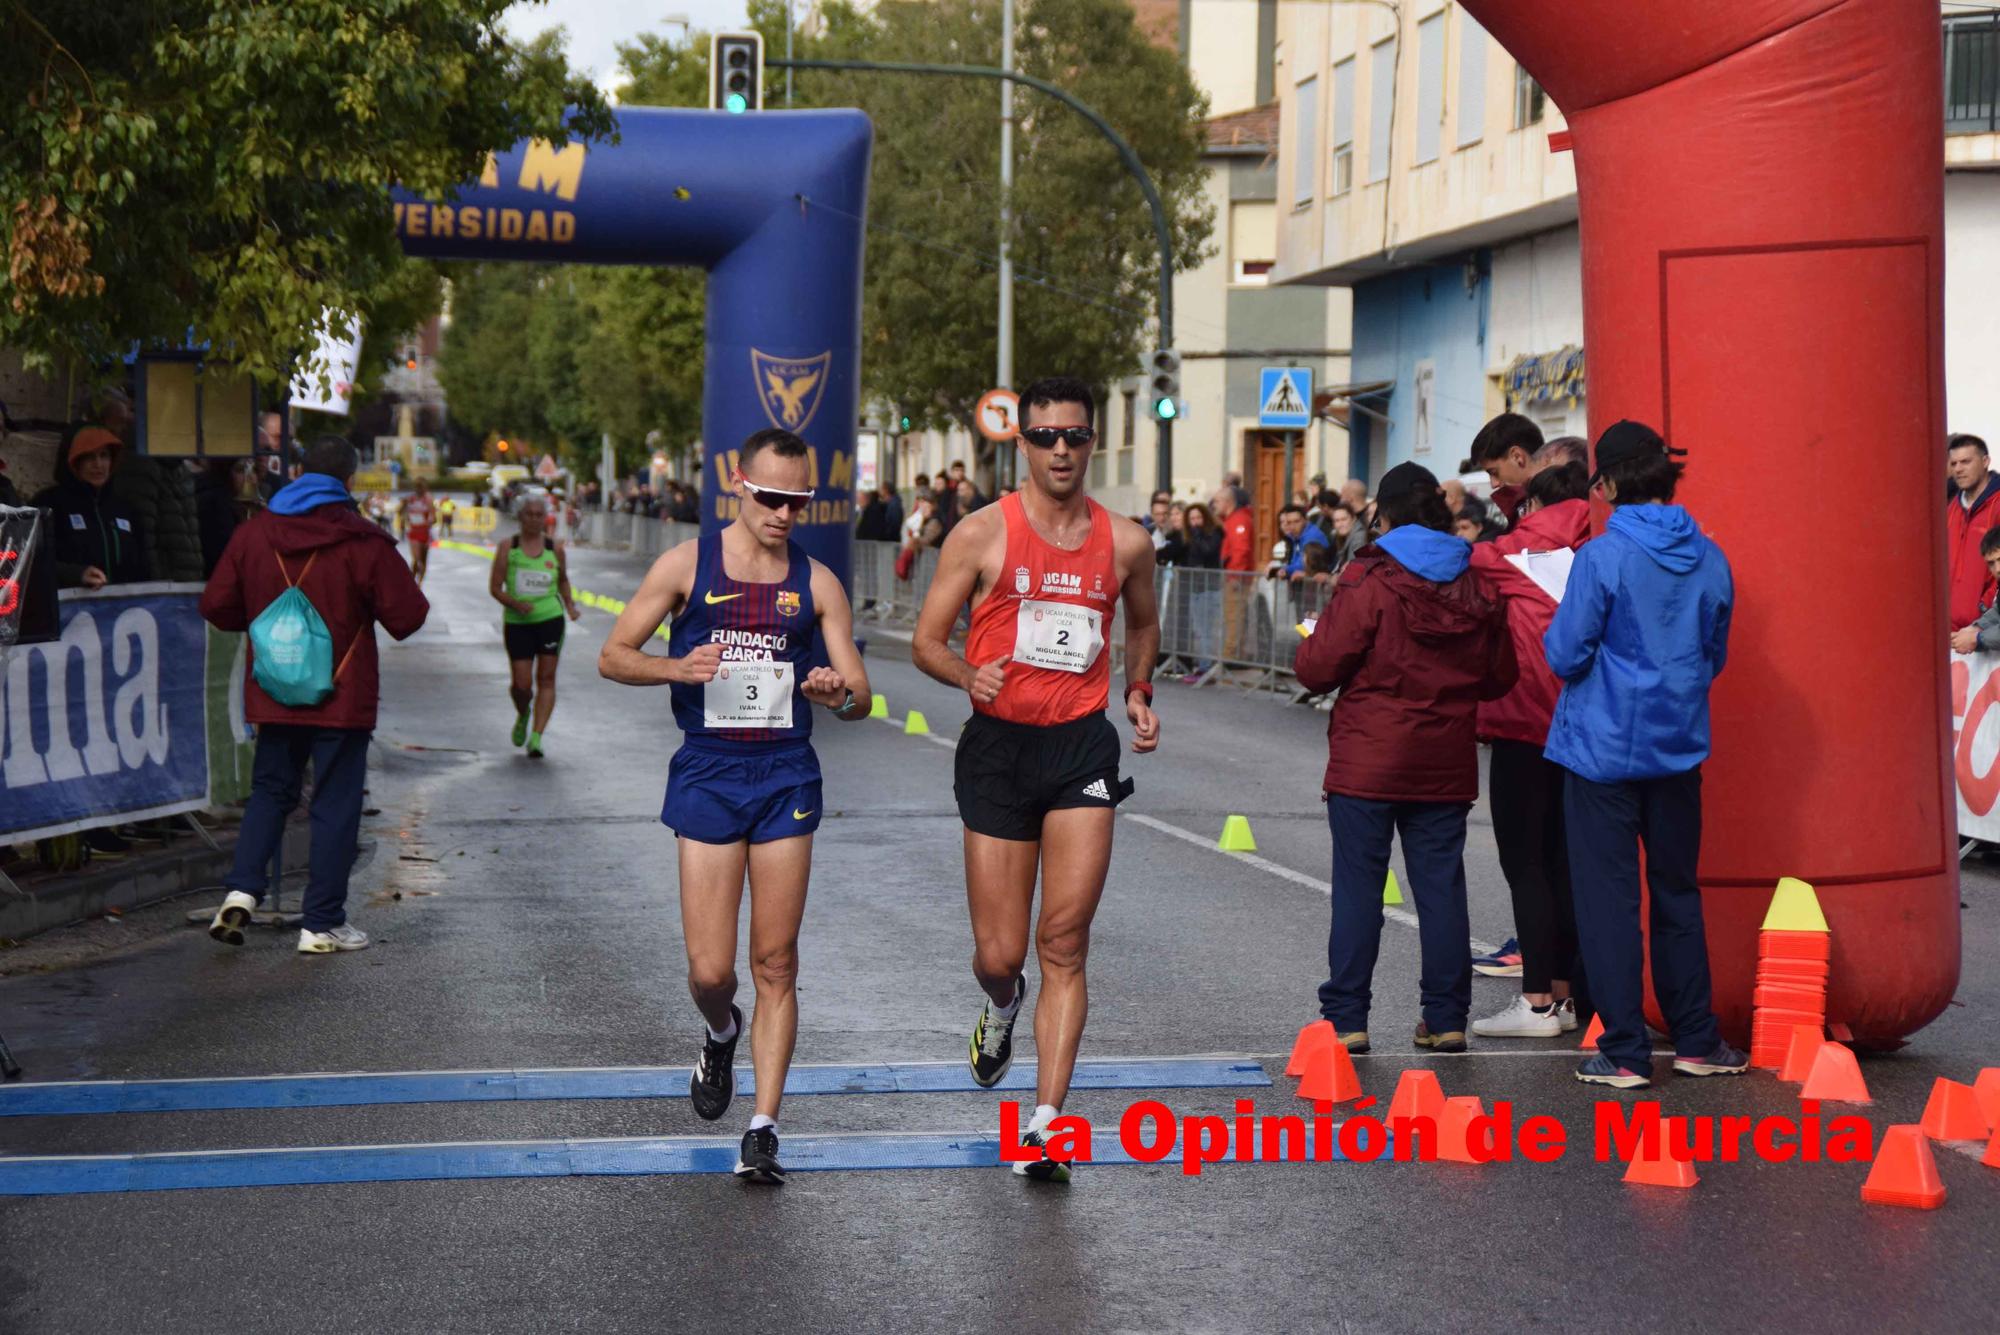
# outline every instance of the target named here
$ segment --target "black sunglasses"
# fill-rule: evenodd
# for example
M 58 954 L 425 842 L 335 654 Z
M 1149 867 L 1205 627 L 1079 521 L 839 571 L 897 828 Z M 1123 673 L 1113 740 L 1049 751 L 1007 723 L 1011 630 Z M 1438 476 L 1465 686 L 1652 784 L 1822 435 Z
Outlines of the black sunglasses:
M 795 513 L 802 513 L 808 508 L 814 498 L 815 492 L 809 489 L 803 493 L 765 488 L 750 482 L 739 474 L 739 480 L 752 498 L 765 507 L 771 509 L 787 509 Z
M 1094 428 L 1086 426 L 1060 428 L 1049 426 L 1035 426 L 1022 429 L 1021 435 L 1030 444 L 1038 448 L 1051 449 L 1061 440 L 1066 439 L 1073 448 L 1082 448 L 1092 443 L 1095 438 Z

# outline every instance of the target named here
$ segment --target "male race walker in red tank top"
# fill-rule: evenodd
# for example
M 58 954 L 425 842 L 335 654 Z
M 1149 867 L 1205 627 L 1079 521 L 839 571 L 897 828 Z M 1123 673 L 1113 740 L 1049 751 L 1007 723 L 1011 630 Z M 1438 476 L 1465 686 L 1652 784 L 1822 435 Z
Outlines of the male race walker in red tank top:
M 746 871 L 752 899 L 749 954 L 757 1005 L 747 1026 L 756 1078 L 755 1108 L 733 1172 L 749 1182 L 782 1183 L 776 1121 L 797 1034 L 797 944 L 808 884 L 813 840 L 823 809 L 819 763 L 810 743 L 814 704 L 846 722 L 866 719 L 872 696 L 853 634 L 851 609 L 838 578 L 792 539 L 793 526 L 812 506 L 815 479 L 806 441 L 788 431 L 770 428 L 750 435 L 737 454 L 734 484 L 740 512 L 728 528 L 679 544 L 658 558 L 612 629 L 598 660 L 601 675 L 630 685 L 668 685 L 674 719 L 685 736 L 670 765 L 661 820 L 678 835 L 679 890 L 690 992 L 707 1028 L 690 1083 L 692 1110 L 709 1122 L 723 1117 L 735 1093 L 734 1053 L 746 1024 L 735 1000 L 738 923 Z M 669 616 L 673 624 L 666 656 L 644 649 Z M 831 666 L 810 666 L 818 645 Z
M 1043 906 L 1034 933 L 1043 990 L 1035 1012 L 1037 1106 L 1022 1144 L 1040 1150 L 1067 1093 L 1087 1012 L 1085 969 L 1090 929 L 1109 867 L 1115 806 L 1133 790 L 1119 775 L 1119 739 L 1105 713 L 1111 689 L 1106 635 L 1123 596 L 1126 680 L 1122 698 L 1138 754 L 1154 751 L 1160 735 L 1150 687 L 1159 643 L 1152 540 L 1135 522 L 1112 514 L 1084 495 L 1084 474 L 1095 439 L 1093 392 L 1079 379 L 1060 377 L 1034 381 L 1020 393 L 1021 429 L 1015 443 L 1028 468 L 1024 489 L 961 519 L 947 539 L 913 639 L 914 661 L 930 676 L 968 692 L 974 711 L 957 746 L 954 789 L 963 822 L 968 902 L 975 943 L 974 973 L 987 999 L 971 1035 L 968 1054 L 974 1080 L 986 1088 L 998 1083 L 1011 1064 L 1011 1032 L 1026 995 L 1025 962 L 1039 866 Z M 1038 1181 L 1068 1181 L 1070 1169 L 1044 1154 L 1014 1169 Z M 963 658 L 947 643 L 955 620 L 969 599 L 973 610 Z

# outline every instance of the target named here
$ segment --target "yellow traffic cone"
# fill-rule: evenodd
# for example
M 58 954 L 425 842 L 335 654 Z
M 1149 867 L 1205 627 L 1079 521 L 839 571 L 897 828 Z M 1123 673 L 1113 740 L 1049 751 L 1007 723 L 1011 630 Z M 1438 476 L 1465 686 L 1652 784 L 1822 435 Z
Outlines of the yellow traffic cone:
M 872 702 L 869 715 L 869 719 L 884 719 L 888 717 L 888 709 L 885 695 L 875 694 L 872 698 Z
M 1395 873 L 1392 867 L 1388 872 L 1385 884 L 1382 902 L 1386 906 L 1401 906 L 1405 902 Z
M 920 710 L 912 709 L 907 714 L 904 731 L 906 735 L 927 735 L 931 732 L 926 719 Z
M 1220 851 L 1243 852 L 1254 852 L 1257 847 L 1246 817 L 1238 813 L 1227 816 L 1217 847 Z

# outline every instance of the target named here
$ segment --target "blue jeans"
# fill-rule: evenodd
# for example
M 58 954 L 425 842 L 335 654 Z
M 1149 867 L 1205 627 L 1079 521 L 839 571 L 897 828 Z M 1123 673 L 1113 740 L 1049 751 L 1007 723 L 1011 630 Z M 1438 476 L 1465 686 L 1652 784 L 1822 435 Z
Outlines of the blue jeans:
M 1471 1001 L 1471 971 L 1466 883 L 1462 858 L 1470 804 L 1449 802 L 1392 802 L 1329 794 L 1327 804 L 1332 841 L 1331 927 L 1328 944 L 1329 976 L 1319 989 L 1321 1013 L 1342 1033 L 1366 1029 L 1383 919 L 1383 898 L 1393 838 L 1400 836 L 1408 875 L 1407 889 L 1418 915 L 1421 955 L 1420 980 L 1423 1020 L 1432 1033 L 1464 1031 Z
M 1188 637 L 1196 671 L 1205 671 L 1216 662 L 1220 628 L 1222 594 L 1218 584 L 1219 572 L 1200 570 L 1189 577 L 1188 606 Z
M 1640 844 L 1645 848 L 1653 985 L 1679 1056 L 1708 1057 L 1721 1041 L 1712 1005 L 1710 975 L 1697 870 L 1701 833 L 1701 785 L 1699 767 L 1686 773 L 1647 780 L 1605 784 L 1566 774 L 1564 795 L 1572 889 L 1579 944 L 1593 1004 L 1604 1025 L 1598 1050 L 1626 1068 L 1649 1073 L 1652 1049 L 1643 1011 L 1645 938 L 1640 925 Z
M 311 831 L 308 883 L 304 899 L 302 928 L 322 932 L 344 923 L 349 878 L 356 852 L 370 730 L 267 724 L 258 726 L 250 794 L 238 838 L 233 869 L 225 879 L 226 888 L 250 893 L 263 903 L 269 880 L 268 870 L 279 847 L 287 818 L 300 800 L 304 771 L 310 761 L 316 781 L 309 814 Z

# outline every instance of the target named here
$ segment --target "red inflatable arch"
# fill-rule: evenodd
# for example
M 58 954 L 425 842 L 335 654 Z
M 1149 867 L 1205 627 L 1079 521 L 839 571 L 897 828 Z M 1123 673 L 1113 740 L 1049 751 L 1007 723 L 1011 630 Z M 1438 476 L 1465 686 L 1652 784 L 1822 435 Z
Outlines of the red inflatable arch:
M 1465 6 L 1538 79 L 1568 118 L 1578 178 L 1590 412 L 1594 431 L 1624 416 L 1651 422 L 1691 454 L 1682 497 L 1731 557 L 1738 595 L 1729 666 L 1714 691 L 1714 755 L 1706 770 L 1702 877 L 1717 1008 L 1735 1042 L 1748 1037 L 1757 931 L 1776 878 L 1793 874 L 1814 883 L 1833 930 L 1829 1015 L 1870 1044 L 1895 1045 L 1939 1014 L 1955 991 L 1960 964 L 1954 796 L 1948 766 L 1942 516 L 1942 102 L 1937 6 L 1917 0 L 1675 0 L 1668 4 L 1578 4 L 1571 0 L 1465 0 Z

